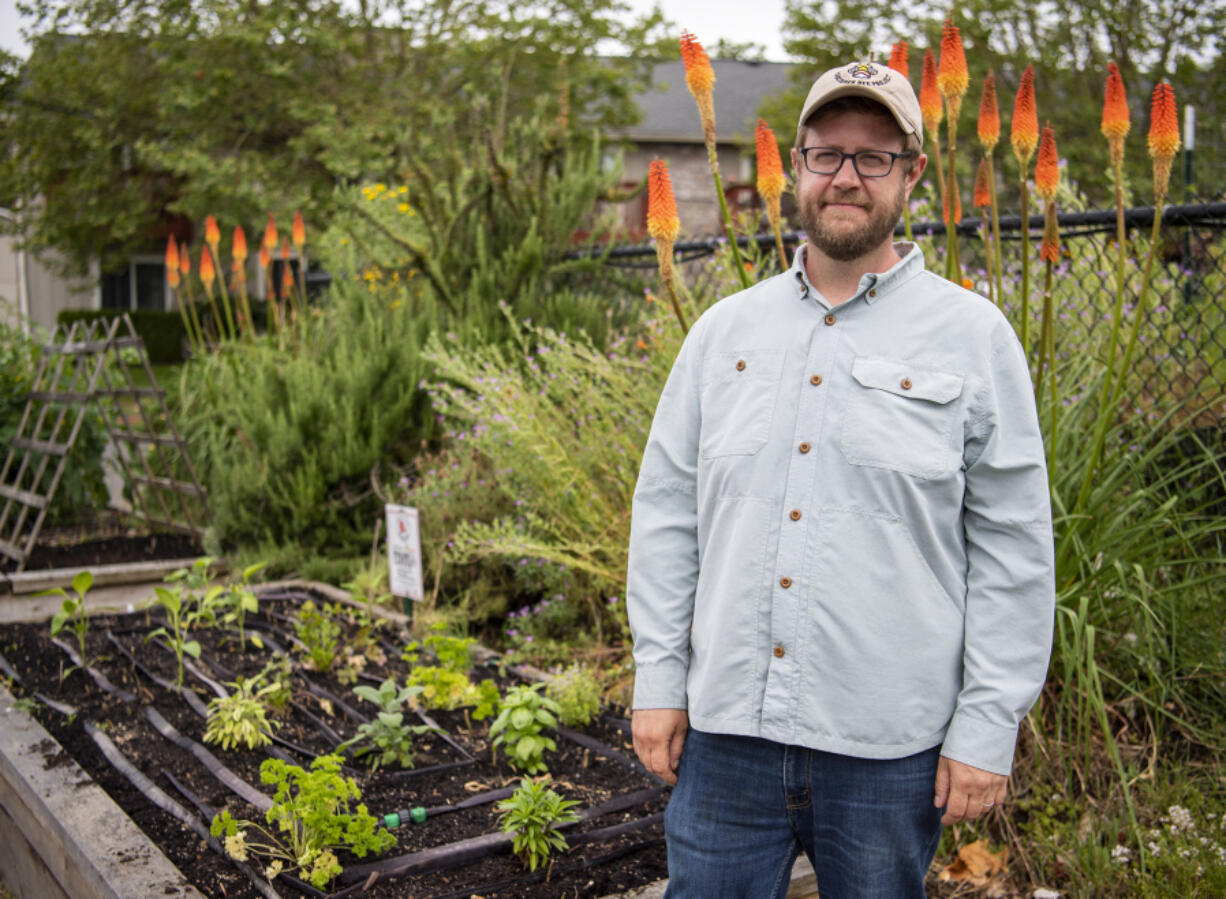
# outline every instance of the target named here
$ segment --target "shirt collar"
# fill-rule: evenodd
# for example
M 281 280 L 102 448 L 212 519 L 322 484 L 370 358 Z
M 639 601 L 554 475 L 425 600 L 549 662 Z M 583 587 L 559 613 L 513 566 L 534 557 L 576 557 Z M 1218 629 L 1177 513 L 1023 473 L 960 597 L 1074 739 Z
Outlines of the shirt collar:
M 872 304 L 907 281 L 924 268 L 924 259 L 922 251 L 914 242 L 896 242 L 893 247 L 901 259 L 884 273 L 866 273 L 860 280 L 857 296 L 863 296 L 867 303 Z M 802 244 L 795 253 L 792 264 L 792 272 L 799 295 L 802 299 L 811 293 L 815 298 L 821 296 L 808 277 L 804 262 L 807 244 Z

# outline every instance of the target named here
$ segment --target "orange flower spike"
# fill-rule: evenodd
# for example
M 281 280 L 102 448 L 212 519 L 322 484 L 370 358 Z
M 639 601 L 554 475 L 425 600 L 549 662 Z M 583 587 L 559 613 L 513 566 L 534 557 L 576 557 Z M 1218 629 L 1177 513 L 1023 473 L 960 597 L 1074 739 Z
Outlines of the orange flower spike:
M 263 245 L 270 253 L 278 247 L 278 233 L 277 228 L 273 214 L 269 212 L 266 226 L 263 238 Z
M 179 249 L 179 268 L 181 276 L 186 277 L 190 274 L 191 266 L 187 243 L 182 243 Z
M 961 224 L 963 216 L 963 210 L 962 206 L 961 193 L 957 192 L 955 197 L 953 225 Z M 943 197 L 943 220 L 947 227 L 951 227 L 949 212 L 948 197 Z
M 172 288 L 177 288 L 179 285 L 180 278 L 178 245 L 173 236 L 167 238 L 167 244 L 165 254 L 165 265 L 167 276 L 167 281 Z
M 1162 82 L 1155 86 L 1152 97 L 1151 124 L 1148 139 L 1149 153 L 1153 159 L 1155 196 L 1160 197 L 1166 194 L 1172 161 L 1180 145 L 1180 138 L 1177 108 L 1173 89 L 1169 83 Z
M 956 119 L 960 108 L 960 103 L 968 88 L 969 76 L 965 55 L 959 29 L 946 19 L 943 26 L 942 46 L 937 79 L 938 87 L 947 104 L 951 120 Z
M 909 78 L 908 57 L 909 53 L 907 41 L 901 40 L 892 45 L 888 67 L 900 73 L 904 79 Z
M 994 73 L 989 72 L 984 81 L 978 120 L 978 137 L 985 153 L 992 153 L 999 139 L 1000 133 L 1000 120 Z
M 201 260 L 199 268 L 199 276 L 207 292 L 211 295 L 212 286 L 216 276 L 213 256 L 208 247 L 203 247 L 201 253 Z
M 257 257 L 261 269 L 267 269 L 271 264 L 271 256 L 268 247 L 265 245 L 261 245 Z
M 280 258 L 284 261 L 288 261 L 290 258 L 290 244 L 283 238 L 281 243 L 280 254 Z
M 1036 194 L 1047 203 L 1053 202 L 1059 183 L 1059 163 L 1054 134 L 1052 126 L 1048 123 L 1043 128 L 1034 177 Z
M 657 159 L 651 162 L 648 173 L 648 198 L 647 229 L 650 236 L 661 244 L 667 243 L 671 253 L 671 246 L 680 233 L 680 224 L 676 204 L 666 163 Z
M 285 266 L 283 269 L 281 292 L 282 297 L 287 297 L 294 291 L 294 279 L 293 274 L 289 266 Z
M 215 251 L 220 242 L 220 231 L 216 220 L 213 215 L 207 215 L 205 222 L 205 242 Z
M 683 32 L 680 41 L 680 51 L 685 70 L 687 86 L 698 106 L 704 134 L 704 140 L 709 147 L 715 144 L 715 121 L 712 92 L 715 81 L 715 74 L 705 51 L 695 37 L 688 32 Z
M 775 135 L 764 119 L 758 118 L 756 132 L 757 186 L 758 192 L 768 203 L 773 202 L 777 204 L 786 186 L 786 177 L 783 171 L 782 162 Z
M 292 227 L 292 241 L 295 247 L 301 250 L 305 243 L 305 229 L 303 219 L 300 211 L 296 211 L 294 217 Z
M 1130 115 L 1123 83 L 1116 61 L 1109 61 L 1102 117 L 1101 130 L 1104 136 L 1110 141 L 1118 140 L 1122 141 L 1130 131 Z
M 986 208 L 990 206 L 990 189 L 987 164 L 987 159 L 985 158 L 980 161 L 973 187 L 973 205 L 977 208 Z
M 240 225 L 235 227 L 232 245 L 232 256 L 237 263 L 246 260 L 248 254 L 245 233 Z
M 919 100 L 925 132 L 935 137 L 943 114 L 942 97 L 937 82 L 937 73 L 935 57 L 930 49 L 925 51 L 919 96 Z
M 1033 67 L 1028 65 L 1023 73 L 1015 103 L 1011 128 L 1011 141 L 1014 153 L 1023 169 L 1027 166 L 1030 158 L 1033 154 L 1039 139 L 1038 120 L 1035 99 Z

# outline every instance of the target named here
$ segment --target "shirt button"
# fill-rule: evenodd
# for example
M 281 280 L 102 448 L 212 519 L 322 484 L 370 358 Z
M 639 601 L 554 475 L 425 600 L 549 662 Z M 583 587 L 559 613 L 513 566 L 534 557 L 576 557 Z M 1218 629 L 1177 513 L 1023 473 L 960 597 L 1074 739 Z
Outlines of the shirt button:
M 742 360 L 738 360 L 735 367 L 737 371 L 743 371 L 746 367 L 746 363 Z
M 791 520 L 796 521 L 800 520 L 803 514 L 798 510 L 795 509 L 790 512 L 790 516 Z
M 809 452 L 811 448 L 810 444 L 807 442 L 800 443 L 798 448 L 800 453 L 804 454 Z
M 873 289 L 869 291 L 868 295 L 871 297 L 876 297 L 878 292 L 874 289 Z
M 814 386 L 819 386 L 822 382 L 822 378 L 820 374 L 815 374 L 810 377 L 810 383 Z
M 905 390 L 909 390 L 913 387 L 911 379 L 904 377 L 901 381 L 901 388 Z
M 774 648 L 773 653 L 776 658 L 783 658 L 785 655 L 785 651 L 783 647 L 778 645 Z
M 788 577 L 785 576 L 780 579 L 779 583 L 782 588 L 787 589 L 792 585 L 792 580 Z
M 825 325 L 833 325 L 836 321 L 836 317 L 832 314 L 827 314 L 824 319 Z

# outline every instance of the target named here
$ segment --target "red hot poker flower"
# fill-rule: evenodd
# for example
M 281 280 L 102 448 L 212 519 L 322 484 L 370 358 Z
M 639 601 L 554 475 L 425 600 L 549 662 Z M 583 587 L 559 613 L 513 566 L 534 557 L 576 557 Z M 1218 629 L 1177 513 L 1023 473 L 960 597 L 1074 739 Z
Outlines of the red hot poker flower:
M 207 291 L 211 294 L 212 286 L 216 276 L 215 271 L 215 266 L 212 254 L 208 247 L 203 247 L 201 253 L 201 260 L 199 270 L 199 276 Z
M 683 32 L 680 41 L 680 51 L 685 69 L 687 86 L 694 98 L 698 107 L 702 124 L 705 144 L 710 148 L 715 146 L 715 119 L 712 92 L 716 78 L 706 53 L 695 37 L 688 32 Z
M 943 111 L 941 93 L 937 84 L 937 74 L 935 57 L 930 49 L 925 51 L 921 80 L 921 86 L 918 99 L 920 104 L 924 127 L 925 131 L 935 139 Z
M 240 262 L 246 259 L 248 254 L 247 249 L 247 244 L 244 231 L 241 226 L 235 226 L 232 245 L 232 256 L 236 262 Z
M 174 237 L 170 236 L 167 240 L 167 244 L 165 252 L 165 265 L 168 283 L 173 288 L 177 288 L 180 280 L 180 264 L 178 246 Z
M 994 73 L 988 72 L 983 85 L 978 122 L 978 138 L 986 153 L 992 153 L 999 139 L 1000 133 L 1000 119 L 998 106 Z
M 1103 135 L 1110 140 L 1123 140 L 1130 131 L 1130 116 L 1123 82 L 1116 61 L 1109 61 L 1102 117 L 1101 128 Z
M 1038 121 L 1035 98 L 1033 67 L 1028 65 L 1023 73 L 1015 103 L 1011 128 L 1011 140 L 1014 153 L 1023 169 L 1027 166 L 1039 139 Z
M 213 215 L 207 215 L 205 223 L 205 242 L 215 250 L 220 241 L 220 231 L 216 220 Z
M 179 268 L 181 276 L 186 277 L 190 274 L 190 258 L 188 251 L 187 245 L 184 241 L 179 248 Z
M 900 73 L 904 79 L 909 78 L 908 55 L 908 45 L 905 40 L 901 40 L 892 45 L 888 67 Z
M 1059 183 L 1059 170 L 1058 155 L 1052 126 L 1048 123 L 1043 129 L 1035 171 L 1035 193 L 1047 203 L 1053 202 Z
M 1150 154 L 1153 159 L 1155 196 L 1160 197 L 1166 194 L 1172 160 L 1180 145 L 1180 139 L 1177 110 L 1173 88 L 1166 82 L 1162 82 L 1155 86 L 1152 97 L 1151 116 L 1151 124 L 1148 139 L 1148 146 Z
M 680 224 L 676 204 L 666 163 L 657 159 L 650 164 L 648 174 L 648 198 L 647 229 L 650 236 L 658 242 L 668 244 L 671 253 L 671 245 L 680 234 Z
M 278 232 L 273 213 L 269 212 L 262 244 L 270 253 L 275 250 L 278 244 Z
M 964 95 L 969 85 L 969 75 L 964 51 L 959 29 L 949 20 L 945 20 L 943 27 L 942 45 L 937 80 L 940 91 L 951 108 L 951 119 L 954 115 L 953 110 Z
M 292 239 L 294 246 L 301 250 L 305 243 L 305 229 L 303 219 L 300 211 L 296 211 L 294 216 L 292 228 Z
M 986 208 L 990 206 L 990 188 L 988 175 L 987 161 L 985 157 L 980 162 L 976 175 L 973 191 L 973 205 L 977 208 Z
M 764 119 L 759 118 L 756 127 L 757 188 L 760 195 L 769 201 L 774 200 L 777 204 L 786 185 L 786 177 L 783 171 L 782 163 L 775 135 Z

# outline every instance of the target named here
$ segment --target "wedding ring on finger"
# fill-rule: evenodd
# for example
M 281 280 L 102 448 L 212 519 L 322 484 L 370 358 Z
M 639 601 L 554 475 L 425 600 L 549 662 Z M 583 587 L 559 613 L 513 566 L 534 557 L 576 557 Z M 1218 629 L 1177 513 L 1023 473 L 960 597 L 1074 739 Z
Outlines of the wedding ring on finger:
M 984 802 L 986 803 L 982 803 L 982 807 L 985 808 L 990 808 L 994 807 L 996 803 L 994 802 Z

